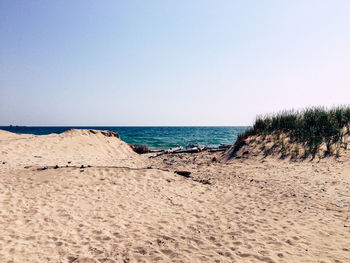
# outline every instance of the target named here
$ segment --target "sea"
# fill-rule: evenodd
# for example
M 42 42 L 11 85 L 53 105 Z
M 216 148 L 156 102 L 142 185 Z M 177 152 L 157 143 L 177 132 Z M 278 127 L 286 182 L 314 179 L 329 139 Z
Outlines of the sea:
M 220 127 L 216 126 L 210 126 L 206 127 L 202 126 L 191 127 L 187 126 L 181 127 L 177 126 L 165 127 L 154 126 L 144 127 L 138 127 L 134 126 L 128 127 L 124 126 L 120 127 L 95 127 L 91 126 L 87 127 L 63 127 L 61 126 L 57 127 L 49 126 L 51 127 L 9 126 L 0 126 L 0 129 L 16 133 L 43 135 L 54 133 L 61 133 L 73 128 L 76 129 L 86 129 L 107 130 L 118 133 L 123 141 L 137 145 L 144 145 L 154 150 L 167 149 L 181 146 L 185 148 L 196 146 L 216 147 L 225 144 L 232 144 L 237 140 L 237 135 L 245 131 L 249 127 L 241 126 L 224 126 Z

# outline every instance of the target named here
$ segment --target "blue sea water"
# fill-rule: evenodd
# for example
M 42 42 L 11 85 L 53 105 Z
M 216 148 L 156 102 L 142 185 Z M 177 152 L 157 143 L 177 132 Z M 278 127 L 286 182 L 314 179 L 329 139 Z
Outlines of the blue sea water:
M 72 128 L 77 129 L 86 129 L 107 130 L 119 133 L 121 138 L 123 141 L 137 145 L 145 145 L 152 149 L 167 149 L 179 146 L 186 147 L 191 144 L 202 146 L 218 146 L 221 144 L 233 144 L 236 140 L 238 134 L 245 131 L 248 127 L 237 126 L 211 127 L 205 127 L 201 126 L 197 127 L 119 127 L 54 127 L 38 127 L 16 126 L 0 126 L 0 129 L 6 130 L 11 132 L 20 133 L 42 135 L 53 133 L 61 133 Z

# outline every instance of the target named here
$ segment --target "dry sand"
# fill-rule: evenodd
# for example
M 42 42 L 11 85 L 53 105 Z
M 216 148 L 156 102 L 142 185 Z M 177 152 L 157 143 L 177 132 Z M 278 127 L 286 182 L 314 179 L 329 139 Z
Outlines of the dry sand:
M 153 155 L 136 155 L 126 143 L 110 134 L 110 137 L 98 132 L 73 130 L 59 135 L 54 134 L 45 136 L 19 135 L 0 131 L 0 262 L 318 262 L 350 262 L 350 152 L 346 152 L 340 159 L 329 158 L 319 161 L 292 162 L 273 158 L 223 159 L 219 153 L 178 154 L 147 158 Z M 175 170 L 192 171 L 190 179 L 176 174 Z M 51 168 L 43 170 L 37 168 L 58 165 L 58 169 Z M 212 161 L 213 157 L 220 161 Z M 78 168 L 83 164 L 85 168 Z
M 64 166 L 68 164 L 71 165 L 125 165 L 131 167 L 136 167 L 143 164 L 142 158 L 131 149 L 126 143 L 119 139 L 119 135 L 115 133 L 107 131 L 87 130 L 78 130 L 72 129 L 61 134 L 52 134 L 39 136 L 35 135 L 21 134 L 16 134 L 0 130 L 0 162 L 2 159 L 7 160 L 8 167 L 15 168 L 23 166 L 42 165 L 46 165 L 50 166 L 55 165 Z

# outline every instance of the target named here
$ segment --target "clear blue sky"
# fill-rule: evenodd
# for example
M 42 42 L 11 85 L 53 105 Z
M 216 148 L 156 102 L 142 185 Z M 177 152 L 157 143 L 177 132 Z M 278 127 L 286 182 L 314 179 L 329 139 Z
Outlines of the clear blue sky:
M 333 105 L 350 103 L 350 1 L 346 0 L 246 1 L 163 1 L 74 1 L 0 0 L 0 125 L 228 125 L 250 125 L 256 114 L 312 105 Z

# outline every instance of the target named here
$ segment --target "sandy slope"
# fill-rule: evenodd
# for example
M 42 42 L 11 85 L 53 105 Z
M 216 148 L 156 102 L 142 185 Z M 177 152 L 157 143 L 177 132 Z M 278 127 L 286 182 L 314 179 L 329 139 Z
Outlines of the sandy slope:
M 6 157 L 7 163 L 0 165 L 0 262 L 350 262 L 350 192 L 350 158 L 349 154 L 337 160 L 327 159 L 320 162 L 290 162 L 271 158 L 231 160 L 219 163 L 211 160 L 215 156 L 218 160 L 220 155 L 207 153 L 166 155 L 146 160 L 121 147 L 127 146 L 119 140 L 105 145 L 106 149 L 113 149 L 116 154 L 112 157 L 101 144 L 105 138 L 95 138 L 91 135 L 75 134 L 71 140 L 75 142 L 67 146 L 64 152 L 72 152 L 76 141 L 82 142 L 78 149 L 84 149 L 86 143 L 99 144 L 94 153 L 77 152 L 68 156 L 79 164 L 79 156 L 100 165 L 105 157 L 107 165 L 118 165 L 121 160 L 132 168 L 66 168 L 39 170 L 35 168 L 23 168 L 27 160 L 34 162 L 25 151 L 15 147 L 17 143 L 1 139 L 1 147 L 6 146 L 8 154 L 1 153 L 1 160 Z M 41 167 L 47 162 L 63 161 L 65 154 L 60 151 L 57 141 L 54 154 L 42 150 Z M 185 178 L 172 172 L 179 169 L 192 171 L 193 178 Z M 46 149 L 51 149 L 48 141 L 60 139 L 38 136 L 29 140 L 47 142 Z M 24 160 L 12 153 L 12 148 L 25 156 Z M 212 184 L 202 184 L 196 179 L 208 179 Z
M 141 157 L 133 151 L 126 143 L 119 139 L 115 133 L 105 131 L 89 130 L 77 130 L 73 129 L 60 134 L 52 134 L 40 136 L 24 134 L 15 134 L 0 130 L 0 161 L 6 161 L 10 167 L 15 167 L 29 165 L 55 165 L 64 166 L 68 164 L 73 165 L 125 165 L 134 167 L 142 164 Z

